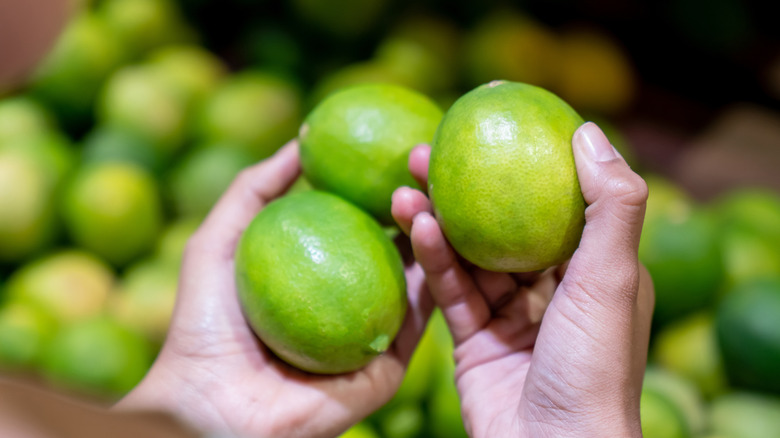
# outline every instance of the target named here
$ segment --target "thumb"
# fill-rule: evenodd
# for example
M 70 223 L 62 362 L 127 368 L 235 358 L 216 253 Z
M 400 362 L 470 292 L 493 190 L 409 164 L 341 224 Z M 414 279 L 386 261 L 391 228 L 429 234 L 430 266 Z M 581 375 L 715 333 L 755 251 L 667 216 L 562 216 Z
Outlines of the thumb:
M 587 122 L 576 131 L 573 138 L 573 151 L 582 193 L 588 205 L 585 214 L 586 222 L 579 248 L 575 252 L 543 318 L 525 388 L 526 400 L 537 406 L 547 406 L 552 399 L 556 405 L 581 413 L 586 406 L 588 412 L 619 413 L 614 418 L 638 420 L 638 404 L 649 336 L 652 307 L 652 286 L 638 260 L 638 247 L 647 196 L 647 186 L 640 176 L 634 173 L 595 124 Z

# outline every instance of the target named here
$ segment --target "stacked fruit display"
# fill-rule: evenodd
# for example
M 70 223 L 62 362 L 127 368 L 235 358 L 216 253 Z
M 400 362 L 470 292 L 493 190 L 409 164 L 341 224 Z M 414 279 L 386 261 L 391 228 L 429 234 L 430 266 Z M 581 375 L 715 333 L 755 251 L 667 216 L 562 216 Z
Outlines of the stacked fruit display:
M 182 254 L 186 241 L 239 170 L 267 156 L 298 133 L 306 115 L 311 113 L 307 136 L 328 135 L 329 121 L 311 110 L 327 96 L 347 86 L 368 82 L 390 83 L 427 95 L 445 110 L 466 91 L 496 78 L 531 83 L 556 92 L 586 118 L 608 120 L 633 105 L 639 81 L 622 49 L 609 35 L 591 28 L 552 30 L 528 14 L 502 9 L 484 11 L 466 24 L 443 13 L 397 12 L 388 1 L 294 1 L 286 10 L 269 9 L 284 17 L 282 28 L 269 17 L 255 23 L 245 17 L 232 17 L 244 31 L 229 33 L 205 19 L 213 9 L 201 0 L 95 0 L 76 13 L 50 54 L 24 86 L 0 98 L 0 368 L 4 374 L 32 377 L 105 400 L 115 400 L 135 385 L 148 369 L 165 335 L 174 303 Z M 780 195 L 763 190 L 738 190 L 702 205 L 672 182 L 656 175 L 644 174 L 651 190 L 639 255 L 656 283 L 656 306 L 648 372 L 642 397 L 643 430 L 647 437 L 778 437 L 780 412 L 780 338 Z M 434 312 L 399 391 L 389 403 L 344 435 L 351 437 L 465 437 L 455 385 L 452 342 L 440 313 Z M 616 135 L 610 137 L 630 163 L 632 152 Z M 224 10 L 253 8 L 235 0 L 227 2 Z M 308 168 L 312 178 L 336 171 Z M 388 214 L 375 209 L 385 225 L 393 225 Z M 345 165 L 335 157 L 329 157 L 331 167 Z

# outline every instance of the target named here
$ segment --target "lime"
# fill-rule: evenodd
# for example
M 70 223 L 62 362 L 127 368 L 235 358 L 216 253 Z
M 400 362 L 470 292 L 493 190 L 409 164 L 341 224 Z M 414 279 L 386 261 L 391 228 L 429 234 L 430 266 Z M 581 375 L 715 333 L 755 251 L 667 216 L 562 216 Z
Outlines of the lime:
M 534 271 L 560 263 L 569 258 L 578 245 L 584 223 L 585 202 L 582 196 L 574 162 L 571 144 L 573 133 L 584 122 L 571 107 L 550 92 L 532 85 L 503 81 L 495 81 L 476 88 L 459 99 L 446 113 L 433 142 L 430 161 L 428 190 L 437 219 L 445 235 L 456 251 L 469 261 L 485 269 L 496 271 Z
M 724 391 L 726 387 L 726 379 L 721 357 L 716 338 L 713 315 L 706 311 L 702 311 L 676 320 L 663 327 L 656 333 L 651 355 L 658 364 L 690 380 L 696 384 L 702 394 L 710 398 Z
M 131 130 L 152 141 L 159 150 L 160 155 L 167 158 L 182 147 L 187 134 L 189 109 L 187 97 L 178 89 L 171 85 L 168 78 L 158 69 L 148 65 L 134 65 L 125 67 L 118 71 L 107 80 L 101 94 L 97 110 L 100 123 L 122 127 Z
M 353 426 L 337 438 L 380 438 L 380 436 L 368 422 L 363 421 Z
M 94 393 L 110 397 L 121 396 L 135 386 L 143 377 L 151 364 L 152 358 L 151 348 L 144 338 L 106 317 L 96 317 L 63 327 L 51 341 L 41 363 L 41 370 L 46 377 L 55 383 L 75 390 Z
M 657 176 L 647 175 L 646 180 L 649 191 L 646 215 L 639 246 L 639 257 L 652 276 L 655 289 L 656 303 L 653 317 L 656 323 L 661 325 L 675 318 L 704 308 L 713 301 L 723 278 L 723 266 L 718 223 L 712 212 L 696 204 L 672 182 Z
M 550 85 L 558 69 L 558 44 L 556 35 L 542 23 L 529 16 L 510 10 L 497 10 L 481 19 L 474 28 L 465 35 L 464 57 L 465 69 L 471 84 L 479 84 L 498 79 L 522 82 L 545 87 Z
M 331 95 L 318 105 L 307 117 L 300 133 L 301 162 L 304 174 L 314 187 L 335 193 L 369 212 L 381 222 L 388 224 L 393 222 L 390 210 L 392 192 L 401 185 L 418 187 L 408 170 L 408 155 L 412 148 L 420 143 L 426 143 L 432 140 L 442 114 L 436 104 L 423 95 L 403 87 L 390 84 L 366 84 L 345 88 Z
M 643 388 L 640 401 L 640 410 L 642 434 L 646 438 L 686 438 L 690 436 L 687 431 L 685 421 L 678 409 L 665 396 L 654 390 Z
M 93 113 L 93 105 L 104 80 L 123 62 L 122 46 L 113 35 L 109 26 L 92 12 L 84 12 L 75 17 L 63 32 L 55 46 L 33 76 L 31 86 L 31 93 L 53 110 L 66 127 L 79 130 L 90 124 Z
M 156 184 L 152 177 L 137 166 L 131 164 L 107 162 L 84 167 L 79 172 L 66 190 L 62 200 L 63 216 L 70 236 L 77 244 L 98 254 L 117 266 L 124 265 L 152 248 L 160 230 L 162 219 L 161 204 Z
M 406 309 L 405 279 L 400 254 L 378 223 L 360 209 L 334 195 L 318 191 L 306 191 L 277 199 L 260 212 L 243 234 L 236 253 L 236 270 L 238 294 L 247 319 L 259 338 L 283 360 L 305 371 L 328 374 L 343 373 L 359 369 L 389 347 L 401 325 Z
M 762 391 L 780 393 L 780 376 L 777 372 L 780 367 L 780 294 L 780 276 L 755 279 L 738 284 L 731 289 L 718 306 L 715 321 L 718 343 L 721 350 L 727 375 L 731 384 L 740 387 Z
M 22 261 L 52 244 L 55 237 L 56 225 L 55 211 L 52 206 L 53 192 L 45 166 L 19 151 L 0 149 L 0 211 L 0 261 Z
M 701 395 L 694 383 L 686 378 L 673 372 L 650 365 L 646 370 L 643 383 L 643 392 L 653 392 L 663 397 L 681 416 L 684 421 L 686 436 L 698 436 L 706 429 L 706 418 L 705 405 Z
M 220 197 L 240 171 L 255 162 L 252 157 L 246 151 L 228 144 L 210 144 L 192 150 L 180 159 L 174 168 L 170 170 L 167 180 L 168 191 L 176 212 L 182 216 L 204 217 Z
M 161 47 L 148 55 L 148 64 L 154 67 L 162 76 L 167 78 L 170 86 L 176 88 L 189 99 L 191 108 L 199 107 L 208 96 L 213 93 L 227 74 L 227 66 L 216 55 L 197 45 L 180 44 Z
M 157 344 L 161 344 L 167 332 L 175 301 L 178 283 L 179 265 L 169 261 L 158 259 L 145 259 L 130 266 L 120 279 L 119 285 L 109 304 L 110 314 L 124 325 L 136 331 Z
M 90 317 L 102 313 L 115 279 L 112 271 L 104 262 L 92 255 L 80 250 L 70 249 L 47 255 L 23 266 L 12 274 L 7 283 L 7 291 L 10 299 L 27 302 L 43 310 L 54 317 L 56 321 L 65 324 Z
M 726 438 L 780 438 L 780 398 L 757 393 L 743 392 L 733 392 L 722 395 L 713 401 L 710 408 L 710 426 L 713 433 Z
M 97 13 L 100 17 L 110 28 L 113 34 L 122 43 L 126 58 L 130 59 L 137 58 L 155 48 L 170 44 L 184 42 L 193 39 L 193 31 L 188 28 L 178 8 L 178 2 L 171 0 L 106 0 L 101 2 L 97 8 Z
M 425 417 L 421 403 L 406 403 L 398 405 L 391 409 L 384 412 L 379 420 L 380 428 L 383 438 L 413 438 L 419 436 L 424 429 Z
M 47 342 L 55 332 L 56 325 L 49 315 L 39 308 L 18 301 L 4 304 L 0 309 L 0 368 L 30 368 L 34 366 L 47 346 Z
M 0 99 L 0 147 L 7 143 L 12 142 L 17 139 L 32 135 L 38 135 L 43 132 L 53 129 L 54 121 L 53 117 L 46 108 L 33 98 L 29 96 L 20 95 L 9 98 Z
M 182 218 L 168 223 L 161 233 L 156 245 L 155 253 L 155 257 L 160 259 L 169 261 L 178 265 L 181 263 L 182 257 L 187 243 L 189 239 L 199 227 L 201 222 L 201 218 Z
M 556 71 L 555 82 L 552 86 L 561 96 L 577 108 L 598 112 L 604 114 L 617 114 L 624 110 L 631 104 L 636 92 L 636 79 L 630 60 L 618 42 L 609 35 L 591 28 L 580 28 L 569 30 L 561 34 L 559 41 L 559 67 Z
M 245 70 L 226 79 L 205 102 L 198 120 L 200 138 L 207 142 L 225 142 L 241 146 L 256 159 L 261 159 L 269 156 L 280 147 L 295 136 L 301 117 L 301 97 L 299 88 L 285 79 L 257 70 Z
M 137 131 L 126 127 L 102 125 L 93 129 L 83 140 L 82 162 L 87 164 L 108 162 L 131 163 L 137 165 L 146 171 L 158 176 L 163 170 L 164 158 L 161 152 L 152 141 Z

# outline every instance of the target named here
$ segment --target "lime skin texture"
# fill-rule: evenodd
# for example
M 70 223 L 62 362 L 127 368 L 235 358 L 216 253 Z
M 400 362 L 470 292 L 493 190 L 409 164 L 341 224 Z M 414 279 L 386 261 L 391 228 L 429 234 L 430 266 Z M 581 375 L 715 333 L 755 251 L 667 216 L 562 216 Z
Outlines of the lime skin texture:
M 300 148 L 303 173 L 315 188 L 335 193 L 367 211 L 384 224 L 394 224 L 390 210 L 392 191 L 401 186 L 419 187 L 409 172 L 408 163 L 409 152 L 418 144 L 431 142 L 443 113 L 436 104 L 424 95 L 402 86 L 382 83 L 370 83 L 344 88 L 330 95 L 308 115 L 300 131 Z
M 314 190 L 288 195 L 271 203 L 257 215 L 241 237 L 236 254 L 236 275 L 238 294 L 245 316 L 257 336 L 282 360 L 304 371 L 320 374 L 340 374 L 360 369 L 388 348 L 399 330 L 407 308 L 406 285 L 400 253 L 376 220 L 362 210 L 333 194 Z
M 428 191 L 436 217 L 446 237 L 457 252 L 467 260 L 484 269 L 502 272 L 523 272 L 539 270 L 561 263 L 570 257 L 578 245 L 584 225 L 585 202 L 582 196 L 572 152 L 572 135 L 584 121 L 570 106 L 553 94 L 536 86 L 506 81 L 494 81 L 478 87 L 458 99 L 444 116 L 434 139 L 430 158 Z

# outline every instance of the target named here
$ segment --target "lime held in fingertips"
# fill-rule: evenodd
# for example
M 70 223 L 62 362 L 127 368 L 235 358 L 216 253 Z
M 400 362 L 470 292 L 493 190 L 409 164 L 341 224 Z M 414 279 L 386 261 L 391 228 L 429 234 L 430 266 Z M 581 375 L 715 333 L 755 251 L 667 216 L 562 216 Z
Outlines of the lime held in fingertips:
M 581 191 L 572 152 L 572 136 L 583 121 L 570 106 L 553 94 L 541 88 L 526 84 L 506 81 L 496 81 L 480 86 L 461 97 L 446 113 L 436 134 L 431 150 L 428 190 L 437 220 L 450 243 L 459 254 L 479 267 L 494 271 L 534 271 L 558 264 L 569 258 L 578 245 L 584 224 L 585 203 Z
M 243 234 L 236 252 L 236 278 L 239 299 L 247 320 L 259 338 L 281 359 L 302 370 L 322 374 L 338 374 L 360 369 L 388 349 L 399 329 L 407 306 L 402 260 L 397 249 L 376 221 L 357 207 L 332 194 L 312 190 L 282 197 L 271 203 L 258 214 Z
M 369 212 L 381 222 L 387 224 L 394 223 L 390 211 L 391 197 L 394 190 L 400 186 L 418 187 L 408 170 L 408 156 L 413 147 L 421 143 L 430 143 L 443 114 L 438 106 L 425 96 L 402 86 L 384 83 L 353 85 L 334 93 L 323 101 L 308 115 L 300 132 L 301 163 L 304 175 L 315 188 L 335 193 Z

